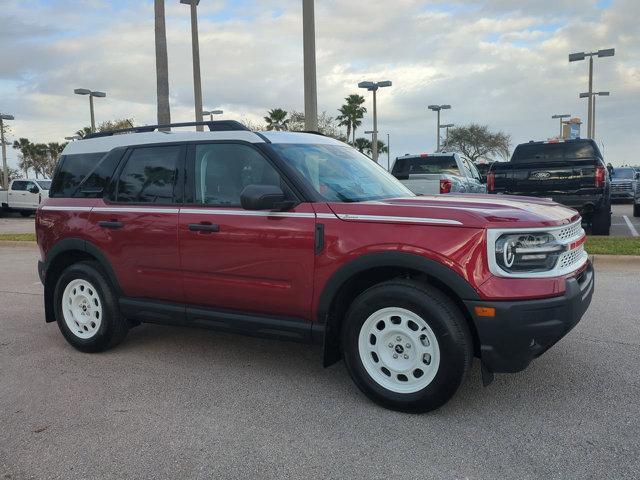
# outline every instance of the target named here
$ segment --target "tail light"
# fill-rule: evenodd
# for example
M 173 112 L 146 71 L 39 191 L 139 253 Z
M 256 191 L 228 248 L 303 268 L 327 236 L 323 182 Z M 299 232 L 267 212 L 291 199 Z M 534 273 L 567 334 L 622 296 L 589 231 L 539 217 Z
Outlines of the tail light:
M 495 173 L 491 172 L 487 174 L 487 191 L 490 192 L 494 191 L 495 187 Z
M 602 166 L 598 166 L 596 167 L 595 176 L 595 187 L 597 188 L 601 188 L 605 186 L 605 182 L 606 176 L 605 168 Z
M 446 193 L 450 193 L 452 185 L 452 184 L 451 180 L 445 179 L 440 179 L 440 193 L 442 194 Z

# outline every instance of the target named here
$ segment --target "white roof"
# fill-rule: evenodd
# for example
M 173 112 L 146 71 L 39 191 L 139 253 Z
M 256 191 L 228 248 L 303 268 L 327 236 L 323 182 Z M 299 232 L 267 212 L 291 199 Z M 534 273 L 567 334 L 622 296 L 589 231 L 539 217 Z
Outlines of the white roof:
M 298 132 L 277 132 L 271 131 L 259 132 L 264 138 L 252 131 L 238 130 L 236 131 L 214 131 L 196 132 L 192 131 L 152 132 L 121 134 L 92 138 L 70 142 L 64 149 L 63 154 L 77 154 L 103 152 L 109 151 L 117 147 L 158 143 L 182 142 L 214 140 L 239 140 L 254 143 L 264 143 L 266 138 L 273 143 L 296 143 L 344 145 L 343 143 L 330 137 L 320 135 Z

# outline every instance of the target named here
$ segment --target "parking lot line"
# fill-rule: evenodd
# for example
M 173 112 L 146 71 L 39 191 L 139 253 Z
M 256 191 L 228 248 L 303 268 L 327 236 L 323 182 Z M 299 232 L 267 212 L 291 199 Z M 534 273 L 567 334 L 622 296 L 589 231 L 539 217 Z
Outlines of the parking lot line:
M 632 235 L 632 236 L 637 237 L 639 236 L 638 232 L 634 226 L 626 215 L 623 215 L 623 218 L 629 229 Z

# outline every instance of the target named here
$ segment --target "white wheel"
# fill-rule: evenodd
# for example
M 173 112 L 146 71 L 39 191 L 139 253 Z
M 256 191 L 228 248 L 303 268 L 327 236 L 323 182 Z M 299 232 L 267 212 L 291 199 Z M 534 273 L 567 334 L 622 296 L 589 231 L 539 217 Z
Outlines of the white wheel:
M 103 313 L 102 302 L 95 287 L 89 281 L 82 279 L 77 279 L 69 282 L 65 288 L 61 300 L 63 317 L 68 328 L 76 337 L 83 339 L 88 339 L 94 336 L 100 327 L 102 321 Z
M 359 356 L 366 371 L 375 382 L 384 388 L 393 392 L 407 394 L 418 392 L 428 386 L 436 376 L 440 365 L 440 351 L 438 341 L 432 329 L 422 317 L 404 308 L 388 307 L 376 311 L 367 318 L 361 327 L 358 340 Z

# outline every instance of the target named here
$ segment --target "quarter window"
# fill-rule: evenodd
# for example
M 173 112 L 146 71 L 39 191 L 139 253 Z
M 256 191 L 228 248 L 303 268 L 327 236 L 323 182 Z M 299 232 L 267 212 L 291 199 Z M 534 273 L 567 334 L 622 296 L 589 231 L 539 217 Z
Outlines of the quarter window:
M 221 143 L 217 144 L 198 144 L 195 149 L 195 193 L 196 203 L 214 206 L 240 206 L 240 198 L 242 190 L 249 185 L 270 185 L 279 186 L 286 191 L 279 174 L 269 162 L 257 151 L 253 148 L 242 144 Z
M 178 171 L 178 165 L 182 150 L 181 146 L 168 146 L 164 147 L 149 147 L 134 149 L 120 174 L 117 186 L 116 202 L 135 203 L 147 203 L 166 204 L 176 202 L 174 193 Z

